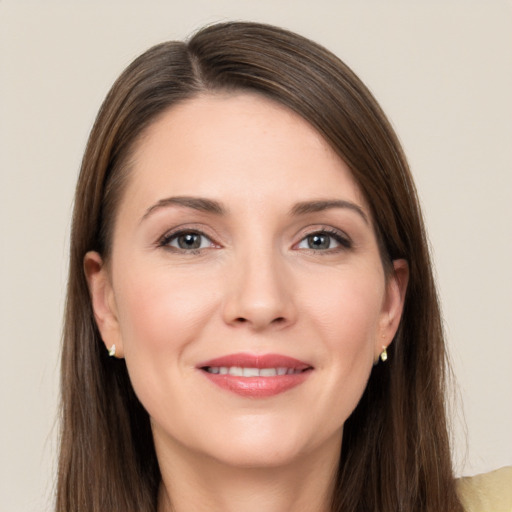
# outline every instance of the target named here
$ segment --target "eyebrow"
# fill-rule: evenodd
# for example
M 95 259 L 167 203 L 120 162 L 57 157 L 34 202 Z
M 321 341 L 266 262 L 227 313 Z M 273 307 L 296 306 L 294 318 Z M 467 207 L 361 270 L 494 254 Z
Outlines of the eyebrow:
M 144 220 L 155 211 L 159 209 L 171 206 L 180 206 L 204 212 L 211 213 L 218 215 L 225 215 L 226 211 L 219 202 L 210 199 L 184 196 L 178 196 L 174 197 L 170 197 L 159 200 L 158 202 L 148 208 L 142 217 L 141 222 Z
M 349 201 L 333 199 L 331 200 L 318 200 L 301 202 L 296 204 L 291 210 L 291 214 L 295 216 L 319 212 L 336 208 L 341 208 L 348 209 L 355 212 L 362 217 L 366 224 L 369 224 L 369 220 L 367 215 L 364 211 L 361 206 Z
M 171 206 L 179 206 L 217 215 L 227 215 L 227 210 L 217 201 L 204 198 L 185 196 L 176 196 L 162 199 L 148 208 L 141 219 L 141 222 L 154 212 L 159 209 Z M 289 213 L 293 216 L 297 216 L 309 214 L 337 208 L 343 208 L 351 210 L 357 213 L 369 225 L 368 217 L 360 206 L 350 201 L 333 199 L 327 200 L 317 200 L 300 202 L 293 206 Z

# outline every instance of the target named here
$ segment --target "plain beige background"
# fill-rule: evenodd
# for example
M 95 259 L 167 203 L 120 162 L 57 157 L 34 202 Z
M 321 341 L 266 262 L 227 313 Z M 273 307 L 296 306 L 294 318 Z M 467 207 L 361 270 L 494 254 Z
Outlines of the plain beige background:
M 57 412 L 59 339 L 66 277 L 68 232 L 73 190 L 85 141 L 98 107 L 113 80 L 133 58 L 152 44 L 169 39 L 182 39 L 205 23 L 228 19 L 249 19 L 282 25 L 310 37 L 330 48 L 353 68 L 369 86 L 390 117 L 404 145 L 419 188 L 432 243 L 449 344 L 467 424 L 467 449 L 460 409 L 455 415 L 454 458 L 458 474 L 476 473 L 512 463 L 512 149 L 512 5 L 510 1 L 368 1 L 190 0 L 186 2 L 96 1 L 73 2 L 0 0 L 0 291 L 0 383 L 1 403 L 0 442 L 0 510 L 21 512 L 50 510 L 57 445 L 55 431 Z

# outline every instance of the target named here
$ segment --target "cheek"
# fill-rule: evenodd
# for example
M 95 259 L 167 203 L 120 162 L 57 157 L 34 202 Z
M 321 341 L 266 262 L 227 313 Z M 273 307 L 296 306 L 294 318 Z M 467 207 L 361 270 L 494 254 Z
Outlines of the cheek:
M 319 360 L 327 378 L 326 382 L 317 398 L 325 408 L 338 413 L 332 416 L 333 426 L 344 422 L 356 406 L 366 386 L 373 365 L 374 349 L 379 333 L 378 329 L 384 295 L 384 279 L 380 270 L 370 271 L 354 273 L 350 275 L 338 275 L 325 282 L 324 292 L 311 294 L 306 307 L 311 313 L 309 331 L 319 335 L 318 346 Z
M 182 272 L 177 272 L 165 267 L 149 270 L 143 267 L 137 270 L 133 266 L 129 277 L 120 280 L 116 300 L 125 360 L 134 390 L 148 412 L 156 414 L 163 405 L 177 400 L 173 395 L 190 377 L 190 365 L 185 361 L 188 347 L 198 338 L 212 317 L 218 299 L 208 279 L 193 279 Z
M 212 286 L 212 276 L 192 275 L 164 266 L 149 267 L 133 265 L 129 271 L 129 277 L 118 280 L 118 313 L 125 360 L 132 385 L 137 396 L 152 418 L 163 424 L 168 424 L 171 417 L 173 428 L 179 428 L 186 419 L 186 415 L 175 415 L 176 410 L 188 410 L 187 402 L 199 403 L 200 399 L 193 386 L 193 366 L 190 359 L 190 348 L 208 327 L 218 303 L 218 287 Z M 183 395 L 183 389 L 191 390 L 187 396 Z
M 325 336 L 325 341 L 333 352 L 346 351 L 348 355 L 352 353 L 356 354 L 370 342 L 374 341 L 377 333 L 384 297 L 385 288 L 383 275 L 379 270 L 371 268 L 357 272 L 350 271 L 344 272 L 332 273 L 322 282 L 317 282 L 316 286 L 309 286 L 303 295 L 308 298 L 305 302 L 305 310 L 310 311 L 310 315 L 316 325 L 316 329 Z
M 133 272 L 131 277 L 124 279 L 119 289 L 118 313 L 125 353 L 128 359 L 132 353 L 171 351 L 175 351 L 193 339 L 196 333 L 210 316 L 217 300 L 213 287 L 203 284 L 210 282 L 206 279 L 191 278 L 184 273 L 162 269 L 152 271 L 140 272 Z

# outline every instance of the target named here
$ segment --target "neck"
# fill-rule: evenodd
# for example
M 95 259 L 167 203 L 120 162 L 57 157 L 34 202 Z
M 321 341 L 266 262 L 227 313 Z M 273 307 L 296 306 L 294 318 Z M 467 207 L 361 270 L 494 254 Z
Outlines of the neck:
M 333 485 L 337 469 L 339 449 L 334 451 L 331 443 L 323 449 L 316 450 L 314 454 L 305 455 L 291 463 L 275 467 L 233 467 L 203 456 L 180 457 L 174 446 L 171 458 L 159 453 L 162 480 L 158 501 L 158 512 L 228 512 L 285 512 L 292 510 L 296 512 L 326 512 L 330 510 Z

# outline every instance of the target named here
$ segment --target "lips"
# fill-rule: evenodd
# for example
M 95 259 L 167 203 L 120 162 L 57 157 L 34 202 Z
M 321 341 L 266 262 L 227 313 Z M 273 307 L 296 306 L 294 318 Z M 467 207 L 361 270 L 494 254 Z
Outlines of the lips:
M 299 385 L 307 379 L 313 370 L 312 366 L 305 362 L 286 356 L 275 354 L 256 355 L 244 353 L 239 353 L 225 356 L 200 363 L 197 367 L 211 382 L 224 389 L 245 397 L 261 398 L 275 396 Z

